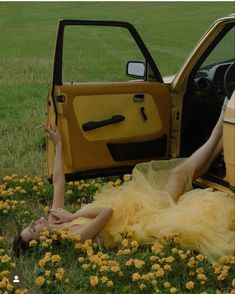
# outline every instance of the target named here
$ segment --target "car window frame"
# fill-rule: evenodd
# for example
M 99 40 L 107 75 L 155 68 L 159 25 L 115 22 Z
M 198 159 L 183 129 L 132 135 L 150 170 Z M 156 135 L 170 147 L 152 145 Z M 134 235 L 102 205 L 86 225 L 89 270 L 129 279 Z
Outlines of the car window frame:
M 63 54 L 64 36 L 64 30 L 66 26 L 101 26 L 118 27 L 127 29 L 130 33 L 143 55 L 146 61 L 146 69 L 151 68 L 151 75 L 152 73 L 151 80 L 158 82 L 163 83 L 163 79 L 151 55 L 139 34 L 133 25 L 127 22 L 115 21 L 108 21 L 86 20 L 63 19 L 59 21 L 57 35 L 54 62 L 53 72 L 52 87 L 56 85 L 59 86 L 63 84 L 62 69 Z M 147 74 L 144 79 L 147 80 Z

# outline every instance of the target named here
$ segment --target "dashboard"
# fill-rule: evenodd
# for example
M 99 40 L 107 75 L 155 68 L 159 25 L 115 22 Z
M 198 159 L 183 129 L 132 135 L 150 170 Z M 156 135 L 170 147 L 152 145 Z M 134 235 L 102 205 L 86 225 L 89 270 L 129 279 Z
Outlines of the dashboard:
M 228 61 L 220 63 L 209 65 L 199 69 L 194 80 L 195 90 L 195 97 L 204 97 L 208 95 L 208 99 L 212 99 L 217 98 L 221 103 L 225 96 L 230 97 L 232 93 L 235 88 L 235 64 L 234 60 L 230 60 L 232 61 Z

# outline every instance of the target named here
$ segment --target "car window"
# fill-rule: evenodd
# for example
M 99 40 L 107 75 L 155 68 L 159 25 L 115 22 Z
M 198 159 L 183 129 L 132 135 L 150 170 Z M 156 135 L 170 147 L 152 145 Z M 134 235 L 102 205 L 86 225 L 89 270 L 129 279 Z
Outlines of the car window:
M 234 61 L 235 57 L 235 52 L 234 48 L 235 44 L 234 37 L 235 35 L 234 26 L 217 45 L 211 53 L 210 53 L 208 57 L 203 64 L 202 67 L 204 67 L 211 64 L 215 64 L 228 61 Z
M 128 61 L 140 61 L 145 62 L 145 59 L 137 45 L 128 30 L 124 28 L 112 27 L 76 26 L 66 26 L 64 34 L 63 59 L 62 76 L 63 83 L 70 82 L 99 82 L 126 81 L 134 79 L 126 75 L 126 66 Z

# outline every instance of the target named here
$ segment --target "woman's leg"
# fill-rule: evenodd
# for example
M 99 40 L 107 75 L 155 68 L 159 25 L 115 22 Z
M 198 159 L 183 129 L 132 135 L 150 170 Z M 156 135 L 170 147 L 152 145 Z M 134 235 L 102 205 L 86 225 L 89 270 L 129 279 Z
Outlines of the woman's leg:
M 164 191 L 167 191 L 174 201 L 177 201 L 180 196 L 184 193 L 188 185 L 195 179 L 202 174 L 207 170 L 214 159 L 218 156 L 222 149 L 222 131 L 224 112 L 225 107 L 223 106 L 220 116 L 214 128 L 208 141 L 197 150 L 182 164 L 176 168 L 172 170 L 167 182 L 164 187 Z M 225 98 L 225 105 L 229 101 Z

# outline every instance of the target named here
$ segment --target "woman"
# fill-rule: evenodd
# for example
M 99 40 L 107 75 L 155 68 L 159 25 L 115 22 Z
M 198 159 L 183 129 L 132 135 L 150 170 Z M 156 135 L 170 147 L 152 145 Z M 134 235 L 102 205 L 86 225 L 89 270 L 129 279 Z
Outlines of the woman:
M 62 144 L 58 128 L 44 125 L 45 130 L 54 144 L 56 149 L 53 176 L 54 193 L 52 207 L 48 221 L 44 218 L 32 222 L 14 241 L 13 250 L 17 255 L 21 251 L 27 251 L 29 240 L 38 239 L 43 228 L 51 229 L 67 227 L 72 232 L 80 235 L 82 241 L 95 238 L 101 235 L 104 243 L 107 247 L 114 247 L 120 240 L 120 230 L 125 227 L 135 231 L 135 238 L 142 244 L 151 243 L 162 236 L 171 236 L 177 234 L 183 246 L 199 251 L 208 256 L 211 261 L 223 255 L 229 255 L 233 253 L 234 232 L 234 207 L 233 200 L 225 193 L 208 189 L 198 189 L 192 190 L 192 181 L 206 171 L 212 162 L 218 155 L 222 148 L 222 138 L 223 109 L 218 121 L 207 142 L 186 160 L 154 161 L 137 165 L 133 171 L 133 179 L 118 188 L 111 188 L 105 185 L 101 192 L 97 194 L 93 203 L 88 204 L 73 214 L 64 209 L 64 191 L 65 181 L 62 160 Z

